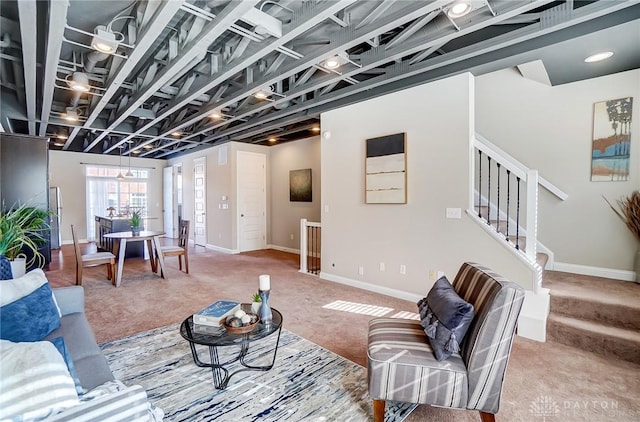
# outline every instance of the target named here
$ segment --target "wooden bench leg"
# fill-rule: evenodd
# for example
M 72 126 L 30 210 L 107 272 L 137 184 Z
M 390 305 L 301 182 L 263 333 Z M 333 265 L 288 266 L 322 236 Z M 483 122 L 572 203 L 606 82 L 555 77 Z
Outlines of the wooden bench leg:
M 373 421 L 376 422 L 384 422 L 385 406 L 385 401 L 383 400 L 373 400 Z
M 493 414 L 480 411 L 481 421 L 484 422 L 495 422 L 495 415 Z

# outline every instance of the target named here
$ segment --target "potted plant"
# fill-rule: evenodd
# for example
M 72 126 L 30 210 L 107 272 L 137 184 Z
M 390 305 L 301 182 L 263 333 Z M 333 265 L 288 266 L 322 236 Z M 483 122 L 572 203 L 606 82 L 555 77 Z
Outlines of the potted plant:
M 261 299 L 258 293 L 257 292 L 253 295 L 252 300 L 251 309 L 253 313 L 258 314 L 261 304 Z
M 140 211 L 137 210 L 132 212 L 130 220 L 130 223 L 133 236 L 137 236 L 140 234 L 141 226 L 141 220 Z
M 8 210 L 4 209 L 0 210 L 0 254 L 10 261 L 14 279 L 24 274 L 27 267 L 35 264 L 39 267 L 43 266 L 45 261 L 44 256 L 38 251 L 39 247 L 47 242 L 47 234 L 50 229 L 49 220 L 49 212 L 32 207 L 27 204 L 23 204 Z M 29 260 L 19 259 L 21 255 L 30 255 Z
M 633 191 L 630 196 L 621 198 L 622 199 L 616 201 L 619 209 L 615 208 L 607 199 L 607 202 L 616 214 L 619 216 L 629 229 L 638 242 L 634 262 L 634 268 L 636 275 L 636 282 L 640 282 L 640 191 Z

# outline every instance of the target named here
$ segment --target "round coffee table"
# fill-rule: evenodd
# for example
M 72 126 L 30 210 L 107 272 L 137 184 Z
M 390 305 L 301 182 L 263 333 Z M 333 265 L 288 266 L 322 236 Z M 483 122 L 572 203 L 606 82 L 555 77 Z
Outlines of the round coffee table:
M 271 369 L 275 362 L 282 326 L 282 314 L 272 307 L 273 319 L 268 325 L 260 321 L 251 332 L 243 334 L 233 334 L 226 331 L 222 326 L 216 327 L 194 324 L 192 315 L 183 321 L 180 328 L 180 335 L 189 342 L 195 364 L 200 367 L 211 367 L 215 389 L 225 389 L 231 377 L 238 373 L 251 370 L 258 371 L 266 371 Z M 246 358 L 249 352 L 249 347 L 251 343 L 267 337 L 277 332 L 277 337 L 273 351 L 273 357 L 270 364 L 263 366 L 255 366 L 246 362 Z M 239 353 L 224 362 L 220 362 L 218 348 L 226 346 L 240 347 Z M 195 344 L 208 346 L 209 352 L 209 362 L 203 362 L 199 357 Z M 226 367 L 237 360 L 243 367 L 231 373 Z M 251 304 L 242 303 L 242 309 L 248 313 L 251 308 Z

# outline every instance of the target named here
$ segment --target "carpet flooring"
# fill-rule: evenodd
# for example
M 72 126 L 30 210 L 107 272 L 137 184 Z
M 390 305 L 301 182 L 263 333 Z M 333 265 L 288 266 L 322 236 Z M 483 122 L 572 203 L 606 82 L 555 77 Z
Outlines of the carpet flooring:
M 195 366 L 187 341 L 180 336 L 178 323 L 110 342 L 101 345 L 115 377 L 128 385 L 138 384 L 144 387 L 150 400 L 165 412 L 165 420 L 174 422 L 199 421 L 342 421 L 358 422 L 372 420 L 372 404 L 368 397 L 366 369 L 308 341 L 286 330 L 282 331 L 274 367 L 268 371 L 246 371 L 232 376 L 226 390 L 216 390 L 213 386 L 211 369 Z M 249 364 L 265 365 L 270 363 L 277 334 L 250 344 Z M 385 422 L 402 422 L 415 406 L 403 403 L 392 403 L 387 406 Z M 220 360 L 225 362 L 237 354 L 239 347 L 218 347 Z M 198 346 L 201 360 L 208 356 L 208 348 Z M 231 373 L 243 367 L 237 362 L 227 367 Z
M 106 268 L 87 268 L 84 272 L 87 316 L 100 342 L 111 341 L 143 331 L 176 323 L 215 300 L 224 298 L 248 301 L 258 288 L 258 274 L 270 274 L 272 287 L 271 305 L 283 313 L 285 329 L 366 368 L 367 322 L 376 315 L 414 316 L 417 309 L 414 303 L 335 283 L 298 273 L 298 255 L 271 250 L 231 255 L 196 247 L 190 250 L 190 275 L 179 272 L 176 259 L 167 259 L 167 280 L 150 273 L 148 264 L 141 259 L 126 259 L 122 287 L 114 288 L 106 278 Z M 636 421 L 640 419 L 640 365 L 618 359 L 600 356 L 578 348 L 556 343 L 540 343 L 517 336 L 506 373 L 498 421 L 541 421 L 545 416 L 547 421 Z M 55 252 L 47 275 L 53 287 L 73 285 L 75 281 L 75 261 L 72 247 L 66 245 Z M 479 421 L 479 414 L 475 412 L 419 406 L 407 417 L 406 422 L 429 421 Z M 551 278 L 560 273 L 548 272 L 544 277 Z

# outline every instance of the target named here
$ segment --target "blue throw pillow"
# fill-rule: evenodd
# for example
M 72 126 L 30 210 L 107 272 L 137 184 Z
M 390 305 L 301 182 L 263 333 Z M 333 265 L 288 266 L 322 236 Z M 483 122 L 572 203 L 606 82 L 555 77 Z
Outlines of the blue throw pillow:
M 60 326 L 60 317 L 57 306 L 54 301 L 52 291 L 42 269 L 37 269 L 18 279 L 0 281 L 0 338 L 16 342 L 28 342 L 39 341 Z
M 6 280 L 11 279 L 13 278 L 11 266 L 10 262 L 4 255 L 0 255 L 0 280 Z
M 57 337 L 49 340 L 53 344 L 63 357 L 68 369 L 71 376 L 74 382 L 76 391 L 80 397 L 84 392 L 83 388 L 80 383 L 79 378 L 75 369 L 71 355 L 70 355 L 63 337 Z
M 454 353 L 459 352 L 462 341 L 474 317 L 474 310 L 473 306 L 459 297 L 446 277 L 441 277 L 436 282 L 426 297 L 418 302 L 421 322 L 437 360 L 441 361 L 447 359 Z

